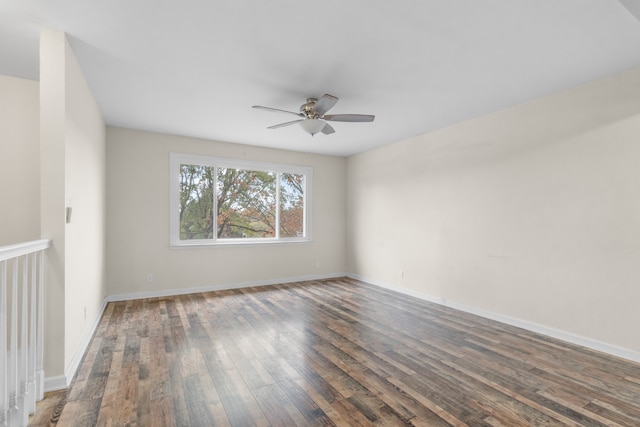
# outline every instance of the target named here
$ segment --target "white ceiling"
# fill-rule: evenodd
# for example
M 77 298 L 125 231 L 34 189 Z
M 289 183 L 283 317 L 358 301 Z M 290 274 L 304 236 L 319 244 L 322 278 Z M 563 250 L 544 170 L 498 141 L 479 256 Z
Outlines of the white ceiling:
M 427 132 L 613 74 L 640 67 L 640 22 L 632 15 L 640 10 L 639 0 L 351 0 L 314 2 L 283 0 L 0 0 L 0 74 L 38 80 L 38 43 L 40 25 L 65 31 L 107 123 L 113 125 L 231 142 L 345 156 Z M 341 99 L 330 113 L 376 114 L 374 123 L 332 123 L 337 133 L 310 137 L 296 125 L 271 131 L 265 127 L 293 119 L 289 115 L 251 109 L 256 104 L 296 111 L 307 97 L 330 93 Z

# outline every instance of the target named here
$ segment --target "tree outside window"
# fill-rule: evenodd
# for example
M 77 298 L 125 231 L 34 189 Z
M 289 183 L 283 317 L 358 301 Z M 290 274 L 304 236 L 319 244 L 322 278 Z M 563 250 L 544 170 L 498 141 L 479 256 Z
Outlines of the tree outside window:
M 178 205 L 177 222 L 179 242 L 201 242 L 208 243 L 238 241 L 308 240 L 305 225 L 306 204 L 309 192 L 307 188 L 311 168 L 306 168 L 302 171 L 286 171 L 286 166 L 276 165 L 276 170 L 270 170 L 266 164 L 252 163 L 256 168 L 232 167 L 233 161 L 223 159 L 205 158 L 194 159 L 186 154 L 188 162 L 184 161 L 177 154 L 172 156 L 172 168 L 178 169 L 179 185 L 177 201 Z

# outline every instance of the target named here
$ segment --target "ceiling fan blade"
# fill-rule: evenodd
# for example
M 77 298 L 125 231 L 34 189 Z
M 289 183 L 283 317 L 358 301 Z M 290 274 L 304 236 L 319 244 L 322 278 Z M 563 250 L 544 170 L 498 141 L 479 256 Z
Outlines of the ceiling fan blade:
M 374 121 L 375 115 L 351 114 L 337 114 L 335 115 L 326 115 L 322 117 L 325 120 L 331 121 L 350 122 L 370 122 Z
M 279 124 L 267 127 L 269 128 L 267 129 L 275 129 L 283 127 L 290 126 L 297 123 L 304 121 L 304 119 L 298 119 L 300 120 L 296 120 Z
M 292 114 L 300 117 L 304 117 L 303 113 L 298 113 L 286 110 L 279 109 L 275 108 L 256 105 L 255 105 L 251 108 L 266 110 L 266 111 L 279 112 L 290 114 Z
M 325 94 L 316 102 L 312 110 L 317 114 L 321 116 L 331 109 L 337 102 L 338 98 L 329 94 Z
M 323 134 L 328 135 L 334 133 L 335 131 L 333 127 L 327 123 L 325 123 L 325 125 L 321 131 Z

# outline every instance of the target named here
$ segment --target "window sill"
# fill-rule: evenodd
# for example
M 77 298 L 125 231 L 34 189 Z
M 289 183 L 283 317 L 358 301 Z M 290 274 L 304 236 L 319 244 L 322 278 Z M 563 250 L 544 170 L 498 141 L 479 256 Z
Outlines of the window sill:
M 170 249 L 200 248 L 215 247 L 249 246 L 271 246 L 295 244 L 302 244 L 309 243 L 312 241 L 309 237 L 304 239 L 296 239 L 262 240 L 245 240 L 241 241 L 231 240 L 226 240 L 213 242 L 201 241 L 202 240 L 186 242 L 182 241 L 179 243 L 170 243 Z

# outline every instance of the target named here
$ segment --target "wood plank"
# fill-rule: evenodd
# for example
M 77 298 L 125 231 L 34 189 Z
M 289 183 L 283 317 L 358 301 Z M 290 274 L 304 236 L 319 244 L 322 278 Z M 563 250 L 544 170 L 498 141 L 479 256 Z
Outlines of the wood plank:
M 609 426 L 640 426 L 640 365 L 534 333 L 345 278 L 303 282 L 112 303 L 108 304 L 67 396 L 57 425 L 254 426 L 401 426 L 526 426 L 530 425 Z

